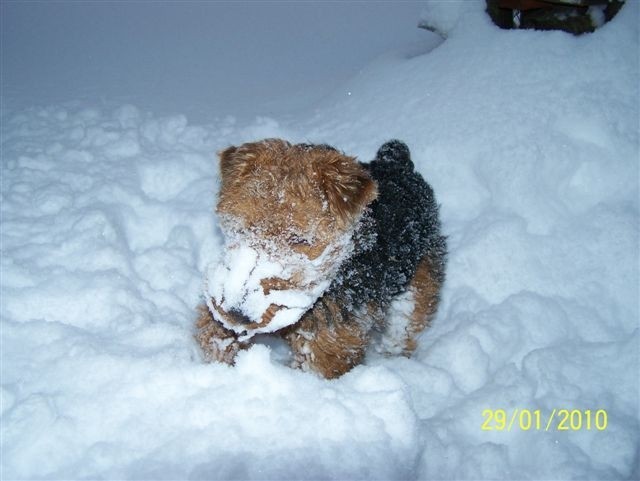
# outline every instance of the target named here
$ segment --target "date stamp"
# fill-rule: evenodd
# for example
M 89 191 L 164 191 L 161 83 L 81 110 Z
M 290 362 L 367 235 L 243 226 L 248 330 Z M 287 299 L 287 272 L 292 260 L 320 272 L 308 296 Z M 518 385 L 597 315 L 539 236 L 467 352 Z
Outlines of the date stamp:
M 549 413 L 544 413 L 539 409 L 534 410 L 514 408 L 513 410 L 497 409 L 486 409 L 482 411 L 483 421 L 480 428 L 484 431 L 511 431 L 515 430 L 528 431 L 569 431 L 592 430 L 602 431 L 606 430 L 608 422 L 608 415 L 605 409 L 592 410 L 588 409 L 554 409 Z

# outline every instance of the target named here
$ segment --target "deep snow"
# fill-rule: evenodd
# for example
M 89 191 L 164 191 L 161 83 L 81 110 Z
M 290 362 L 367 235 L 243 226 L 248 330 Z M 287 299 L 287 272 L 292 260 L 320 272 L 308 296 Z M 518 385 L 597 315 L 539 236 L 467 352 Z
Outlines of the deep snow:
M 283 119 L 263 118 L 243 123 L 228 117 L 206 125 L 191 125 L 184 116 L 158 117 L 135 107 L 58 106 L 2 111 L 1 328 L 2 479 L 65 478 L 140 479 L 637 479 L 639 475 L 639 178 L 639 2 L 628 2 L 618 16 L 593 34 L 575 37 L 560 32 L 500 31 L 491 24 L 479 3 L 465 2 L 462 10 L 437 1 L 424 13 L 449 33 L 446 40 L 431 52 L 410 58 L 395 53 L 379 58 L 313 108 Z M 331 382 L 281 365 L 278 347 L 257 346 L 239 355 L 236 367 L 203 364 L 191 335 L 204 274 L 224 244 L 212 213 L 218 180 L 214 152 L 229 145 L 270 136 L 299 141 L 326 142 L 368 161 L 383 141 L 396 137 L 407 141 L 419 171 L 429 180 L 439 201 L 450 254 L 441 309 L 413 359 L 369 357 L 366 364 Z M 607 410 L 607 429 L 482 431 L 484 409 L 539 409 L 546 419 L 554 409 Z

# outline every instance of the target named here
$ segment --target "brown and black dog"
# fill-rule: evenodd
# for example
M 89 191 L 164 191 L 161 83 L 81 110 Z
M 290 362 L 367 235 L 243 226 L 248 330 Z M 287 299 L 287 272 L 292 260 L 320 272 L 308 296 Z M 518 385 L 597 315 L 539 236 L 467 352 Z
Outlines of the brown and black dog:
M 415 169 L 406 144 L 396 140 L 383 144 L 373 161 L 365 165 L 327 145 L 294 144 L 278 139 L 269 139 L 228 148 L 220 153 L 221 184 L 217 212 L 225 239 L 223 258 L 209 270 L 204 303 L 200 308 L 196 337 L 207 359 L 233 364 L 236 352 L 250 346 L 254 335 L 261 333 L 275 333 L 282 336 L 293 350 L 293 366 L 314 371 L 327 378 L 338 377 L 362 362 L 366 348 L 373 341 L 382 352 L 409 356 L 416 347 L 416 339 L 435 314 L 444 277 L 446 257 L 446 239 L 441 235 L 437 204 L 431 188 Z

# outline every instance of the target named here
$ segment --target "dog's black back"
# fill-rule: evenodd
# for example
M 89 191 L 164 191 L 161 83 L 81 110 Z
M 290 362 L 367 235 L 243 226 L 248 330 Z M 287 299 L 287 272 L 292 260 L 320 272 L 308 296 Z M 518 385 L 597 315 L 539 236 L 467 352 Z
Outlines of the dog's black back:
M 383 310 L 395 296 L 406 290 L 408 284 L 415 274 L 419 263 L 426 255 L 429 260 L 434 277 L 440 284 L 444 279 L 444 268 L 446 256 L 446 238 L 441 235 L 438 208 L 432 189 L 419 173 L 415 172 L 408 147 L 402 142 L 394 139 L 381 146 L 374 160 L 363 166 L 378 184 L 378 198 L 370 206 L 370 210 L 362 221 L 362 228 L 354 236 L 356 250 L 353 256 L 342 266 L 338 275 L 327 293 L 344 301 L 344 308 L 351 310 L 374 300 Z

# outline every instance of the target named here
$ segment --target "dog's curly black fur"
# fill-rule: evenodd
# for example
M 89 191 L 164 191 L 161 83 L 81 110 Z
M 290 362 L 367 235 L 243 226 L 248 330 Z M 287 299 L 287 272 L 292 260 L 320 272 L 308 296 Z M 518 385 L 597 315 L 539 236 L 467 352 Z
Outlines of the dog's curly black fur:
M 446 257 L 446 238 L 441 235 L 438 208 L 432 188 L 414 168 L 408 147 L 401 141 L 393 140 L 382 145 L 373 161 L 361 164 L 378 184 L 378 198 L 370 206 L 370 210 L 365 214 L 361 230 L 356 233 L 356 253 L 345 263 L 329 290 L 329 294 L 344 299 L 344 308 L 349 309 L 357 308 L 373 300 L 384 310 L 395 296 L 406 290 L 407 285 L 414 276 L 420 260 L 426 256 L 431 259 L 434 276 L 440 284 L 444 281 Z

